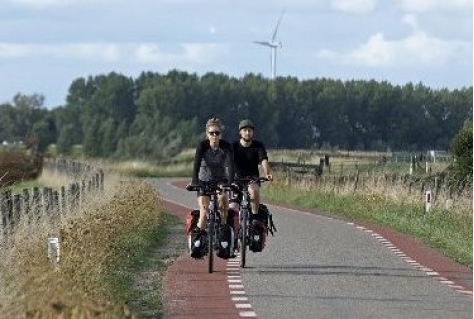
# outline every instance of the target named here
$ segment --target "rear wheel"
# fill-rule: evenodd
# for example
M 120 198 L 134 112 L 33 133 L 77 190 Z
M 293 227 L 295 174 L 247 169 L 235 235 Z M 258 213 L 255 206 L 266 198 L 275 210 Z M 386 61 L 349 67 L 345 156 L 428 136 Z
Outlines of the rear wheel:
M 248 211 L 244 208 L 241 213 L 242 213 L 242 217 L 240 231 L 239 235 L 240 247 L 240 265 L 243 269 L 244 268 L 246 263 L 246 254 L 248 242 L 248 235 L 247 237 L 248 229 Z

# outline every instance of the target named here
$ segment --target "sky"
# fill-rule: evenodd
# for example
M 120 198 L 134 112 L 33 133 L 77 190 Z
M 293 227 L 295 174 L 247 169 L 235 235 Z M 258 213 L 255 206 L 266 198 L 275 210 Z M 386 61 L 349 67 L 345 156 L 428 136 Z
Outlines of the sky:
M 277 49 L 276 76 L 295 77 L 301 80 L 327 78 L 345 81 L 352 80 L 367 80 L 386 81 L 394 85 L 416 84 L 421 83 L 434 89 L 459 89 L 473 85 L 473 0 L 177 0 L 0 0 L 0 103 L 11 103 L 15 94 L 42 94 L 45 98 L 44 107 L 51 108 L 64 105 L 70 84 L 81 77 L 104 75 L 114 72 L 136 79 L 142 72 L 155 72 L 165 74 L 172 69 L 202 75 L 209 72 L 222 73 L 239 78 L 249 73 L 271 77 L 271 49 L 253 41 L 269 41 L 281 16 L 275 40 L 282 43 Z

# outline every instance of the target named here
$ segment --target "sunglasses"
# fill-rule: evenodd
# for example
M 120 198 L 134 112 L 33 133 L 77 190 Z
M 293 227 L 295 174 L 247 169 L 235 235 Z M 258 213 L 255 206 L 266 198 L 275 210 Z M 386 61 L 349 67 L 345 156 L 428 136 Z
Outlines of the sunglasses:
M 209 131 L 208 134 L 216 136 L 218 136 L 222 133 L 219 131 Z

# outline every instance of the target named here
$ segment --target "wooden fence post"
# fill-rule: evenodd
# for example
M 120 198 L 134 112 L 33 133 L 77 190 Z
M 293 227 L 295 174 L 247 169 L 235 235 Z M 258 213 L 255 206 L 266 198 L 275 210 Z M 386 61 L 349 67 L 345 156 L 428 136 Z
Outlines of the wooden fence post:
M 11 231 L 11 227 L 13 211 L 13 205 L 11 195 L 11 190 L 5 190 L 4 192 L 4 196 L 6 212 L 4 221 L 5 231 L 5 235 L 8 242 L 8 236 L 10 235 Z
M 19 222 L 21 218 L 21 196 L 20 194 L 16 194 L 13 196 L 13 200 L 12 225 L 12 230 L 17 226 L 19 225 Z
M 21 206 L 23 225 L 25 225 L 25 227 L 28 227 L 30 223 L 30 191 L 26 188 L 24 189 L 23 190 L 23 194 L 21 197 Z
M 7 195 L 4 190 L 4 192 L 0 192 L 0 206 L 1 220 L 0 218 L 1 224 L 1 233 L 0 231 L 2 242 L 6 240 L 8 224 L 8 208 Z
M 100 187 L 100 191 L 104 191 L 104 173 L 102 169 L 99 169 L 99 179 Z
M 67 195 L 65 186 L 61 186 L 60 192 L 61 194 L 61 213 L 62 215 L 66 215 L 67 211 L 67 198 L 66 200 Z
M 86 193 L 86 182 L 87 181 L 83 180 L 81 182 L 81 195 L 82 193 L 81 200 L 81 207 L 84 204 L 86 196 L 85 197 Z
M 81 199 L 82 193 L 81 195 L 81 190 L 79 182 L 76 182 L 74 183 L 75 187 L 75 205 L 80 208 L 81 206 Z
M 359 170 L 357 170 L 357 171 L 354 184 L 353 194 L 355 194 L 357 190 L 359 179 Z
M 36 223 L 39 219 L 40 221 L 40 217 L 41 211 L 40 213 L 41 197 L 40 192 L 38 187 L 34 187 L 33 190 L 33 222 Z
M 74 205 L 75 207 L 75 183 L 74 185 L 73 183 L 69 185 L 68 196 L 68 213 L 71 213 L 73 210 Z
M 59 224 L 61 220 L 60 206 L 59 197 L 59 193 L 57 190 L 53 190 L 52 195 L 52 206 L 54 217 L 54 219 L 59 219 Z

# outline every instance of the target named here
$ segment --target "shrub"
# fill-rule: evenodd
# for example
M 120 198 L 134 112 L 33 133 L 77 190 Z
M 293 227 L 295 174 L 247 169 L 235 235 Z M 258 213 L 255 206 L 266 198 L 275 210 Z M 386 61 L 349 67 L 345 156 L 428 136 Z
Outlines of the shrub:
M 459 132 L 455 136 L 451 142 L 450 150 L 455 160 L 454 167 L 454 178 L 457 183 L 464 184 L 468 181 L 472 181 L 473 167 L 472 165 L 473 161 L 473 129 L 472 122 L 467 122 Z

